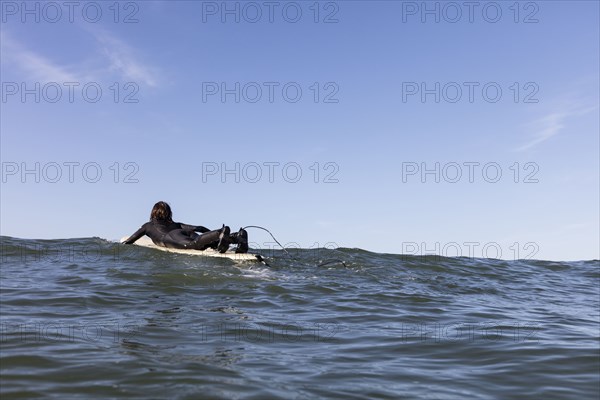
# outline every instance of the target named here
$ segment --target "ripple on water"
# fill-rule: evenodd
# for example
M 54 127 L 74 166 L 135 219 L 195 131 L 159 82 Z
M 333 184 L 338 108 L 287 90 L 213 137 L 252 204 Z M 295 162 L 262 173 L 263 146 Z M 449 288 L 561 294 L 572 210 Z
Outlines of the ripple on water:
M 121 245 L 94 238 L 44 242 L 2 237 L 3 259 L 0 275 L 2 397 L 113 398 L 272 398 L 400 398 L 487 399 L 523 397 L 538 398 L 598 398 L 599 298 L 600 267 L 597 260 L 568 263 L 525 260 L 509 261 L 482 259 L 405 256 L 373 253 L 358 249 L 321 250 L 316 258 L 314 250 L 296 250 L 293 260 L 281 252 L 271 252 L 271 267 L 220 260 L 207 260 Z M 77 249 L 102 248 L 97 257 L 85 259 L 44 259 L 44 245 Z M 320 267 L 323 260 L 343 260 Z

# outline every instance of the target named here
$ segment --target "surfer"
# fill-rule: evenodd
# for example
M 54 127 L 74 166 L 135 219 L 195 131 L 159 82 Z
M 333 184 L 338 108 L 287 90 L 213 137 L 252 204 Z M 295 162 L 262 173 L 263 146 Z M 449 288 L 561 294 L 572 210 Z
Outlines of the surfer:
M 247 232 L 242 228 L 236 233 L 230 234 L 230 227 L 223 225 L 222 229 L 214 230 L 210 230 L 206 227 L 200 226 L 189 225 L 173 221 L 171 208 L 166 202 L 160 201 L 155 204 L 151 212 L 150 221 L 146 223 L 125 241 L 124 244 L 132 244 L 146 234 L 155 243 L 153 244 L 169 248 L 204 250 L 208 248 L 213 248 L 222 253 L 228 250 L 230 244 L 237 244 L 236 253 L 246 253 L 248 250 L 248 239 Z

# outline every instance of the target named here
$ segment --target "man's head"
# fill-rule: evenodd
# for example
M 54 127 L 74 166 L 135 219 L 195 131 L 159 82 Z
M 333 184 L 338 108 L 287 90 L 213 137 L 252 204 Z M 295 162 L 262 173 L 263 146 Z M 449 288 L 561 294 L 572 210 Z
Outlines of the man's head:
M 173 222 L 172 217 L 172 212 L 170 207 L 168 203 L 162 201 L 158 201 L 153 207 L 150 218 L 151 220 L 155 220 L 167 222 Z

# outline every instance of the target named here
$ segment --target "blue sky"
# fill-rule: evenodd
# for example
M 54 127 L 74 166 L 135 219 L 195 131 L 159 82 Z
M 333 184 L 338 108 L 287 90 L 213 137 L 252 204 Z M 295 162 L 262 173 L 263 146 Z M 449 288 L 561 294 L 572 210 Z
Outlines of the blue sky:
M 71 10 L 61 2 L 2 2 L 1 34 L 1 235 L 29 238 L 101 237 L 114 240 L 132 233 L 147 220 L 153 203 L 168 200 L 178 221 L 211 227 L 261 225 L 271 230 L 281 243 L 309 248 L 319 246 L 357 247 L 377 252 L 566 260 L 599 259 L 599 5 L 596 1 L 474 2 L 471 11 L 461 2 L 344 1 L 248 2 L 154 1 L 120 2 L 75 2 Z M 271 240 L 263 231 L 250 231 L 255 246 L 269 247 Z

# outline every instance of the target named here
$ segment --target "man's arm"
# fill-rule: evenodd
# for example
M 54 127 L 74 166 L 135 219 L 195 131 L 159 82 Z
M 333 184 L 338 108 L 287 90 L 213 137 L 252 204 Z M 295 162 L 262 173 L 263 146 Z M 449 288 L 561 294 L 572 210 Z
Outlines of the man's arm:
M 203 226 L 197 226 L 184 224 L 182 223 L 181 225 L 182 229 L 192 231 L 203 233 L 209 232 L 211 230 Z
M 139 229 L 125 241 L 122 243 L 127 244 L 132 244 L 146 234 L 146 224 L 145 224 Z

